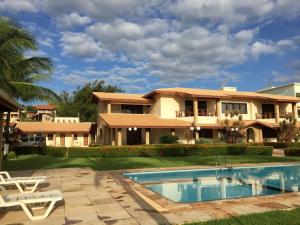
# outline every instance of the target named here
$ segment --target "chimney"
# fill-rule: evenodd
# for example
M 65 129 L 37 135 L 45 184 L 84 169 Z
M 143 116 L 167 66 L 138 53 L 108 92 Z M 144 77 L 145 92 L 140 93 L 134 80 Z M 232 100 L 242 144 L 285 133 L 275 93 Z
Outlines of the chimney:
M 237 88 L 235 87 L 224 87 L 220 88 L 220 90 L 227 91 L 232 91 L 230 92 L 237 91 Z

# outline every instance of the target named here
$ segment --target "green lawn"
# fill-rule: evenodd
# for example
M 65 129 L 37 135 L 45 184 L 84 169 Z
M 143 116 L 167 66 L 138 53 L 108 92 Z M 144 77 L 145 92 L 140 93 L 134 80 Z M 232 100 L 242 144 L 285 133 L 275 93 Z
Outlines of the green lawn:
M 73 167 L 89 167 L 95 170 L 114 170 L 121 169 L 144 168 L 174 167 L 179 166 L 209 165 L 215 165 L 215 156 L 199 157 L 156 157 L 141 157 L 107 158 L 57 158 L 49 156 L 39 155 L 26 155 L 22 156 L 18 156 L 18 158 L 14 160 L 6 160 L 2 163 L 5 170 L 15 170 L 38 169 L 64 168 Z M 300 157 L 289 157 L 279 158 L 268 156 L 247 156 L 229 156 L 228 161 L 233 164 L 248 163 L 282 162 L 300 161 Z M 223 161 L 221 157 L 221 161 Z
M 187 225 L 300 225 L 300 208 L 289 211 L 275 211 L 263 213 L 246 215 L 237 217 L 232 217 L 228 219 L 216 220 L 214 220 L 206 222 L 192 223 L 186 224 Z

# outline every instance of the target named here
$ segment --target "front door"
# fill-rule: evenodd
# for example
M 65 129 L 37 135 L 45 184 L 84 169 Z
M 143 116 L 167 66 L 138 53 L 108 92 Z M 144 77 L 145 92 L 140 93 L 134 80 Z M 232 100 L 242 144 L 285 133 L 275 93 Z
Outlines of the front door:
M 84 146 L 86 146 L 88 145 L 88 134 L 84 134 L 84 144 L 83 142 Z
M 137 129 L 136 131 L 132 130 L 130 132 L 127 128 L 127 145 L 138 145 L 142 144 L 142 134 L 141 129 Z
M 61 146 L 65 146 L 65 134 L 60 134 L 60 144 Z
M 274 104 L 262 104 L 262 117 L 263 119 L 274 118 L 275 114 L 275 109 Z

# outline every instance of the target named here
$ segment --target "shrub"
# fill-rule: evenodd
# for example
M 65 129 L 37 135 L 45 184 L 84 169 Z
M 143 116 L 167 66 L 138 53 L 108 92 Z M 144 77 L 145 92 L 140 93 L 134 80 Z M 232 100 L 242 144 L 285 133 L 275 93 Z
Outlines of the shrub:
M 287 148 L 288 147 L 288 143 L 284 142 L 265 142 L 264 145 L 267 146 L 272 146 L 274 148 Z
M 199 140 L 197 140 L 197 143 L 200 144 L 210 144 L 214 143 L 214 140 L 209 138 L 199 138 Z
M 287 147 L 290 148 L 300 148 L 300 142 L 291 142 L 287 144 Z
M 178 142 L 179 138 L 177 136 L 171 135 L 163 135 L 165 136 L 161 136 L 159 140 L 160 143 L 163 144 L 174 144 Z
M 43 148 L 42 149 L 42 153 L 40 154 L 47 155 L 55 157 L 66 157 L 67 155 L 67 151 L 68 151 L 66 147 L 57 147 L 47 146 Z
M 11 160 L 12 159 L 16 159 L 16 153 L 13 151 L 9 151 L 7 157 L 5 158 Z
M 287 148 L 283 150 L 285 151 L 284 152 L 286 156 L 300 156 L 300 148 Z
M 21 155 L 38 154 L 42 154 L 42 148 L 46 148 L 45 147 L 35 146 L 15 146 L 12 148 L 13 150 L 16 154 L 17 155 Z

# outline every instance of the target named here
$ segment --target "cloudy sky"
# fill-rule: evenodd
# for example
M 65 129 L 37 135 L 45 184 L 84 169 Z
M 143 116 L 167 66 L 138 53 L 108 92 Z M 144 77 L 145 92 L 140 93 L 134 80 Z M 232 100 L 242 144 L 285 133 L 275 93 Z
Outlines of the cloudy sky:
M 239 90 L 255 90 L 266 87 L 268 82 L 272 85 L 277 85 L 289 82 L 300 82 L 300 7 L 299 0 L 253 0 L 249 1 L 233 0 L 0 0 L 0 14 L 9 17 L 36 35 L 40 48 L 39 52 L 27 55 L 37 54 L 44 55 L 52 58 L 55 63 L 55 72 L 52 80 L 42 84 L 59 92 L 63 90 L 71 90 L 89 80 L 102 79 L 111 84 L 116 84 L 128 92 L 135 93 L 146 92 L 155 88 L 175 86 L 203 88 L 218 88 L 223 85 L 232 86 L 237 86 Z

